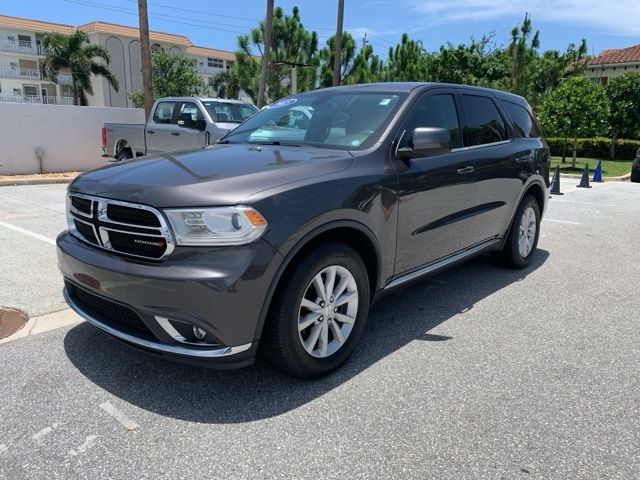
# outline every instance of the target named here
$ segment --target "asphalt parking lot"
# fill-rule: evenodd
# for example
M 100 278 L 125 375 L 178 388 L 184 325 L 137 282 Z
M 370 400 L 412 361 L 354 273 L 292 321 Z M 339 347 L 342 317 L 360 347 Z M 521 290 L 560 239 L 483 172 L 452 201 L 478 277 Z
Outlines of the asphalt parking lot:
M 536 256 L 529 268 L 519 271 L 501 269 L 488 257 L 479 258 L 386 297 L 372 308 L 365 336 L 352 358 L 336 373 L 317 381 L 294 380 L 263 364 L 237 371 L 210 371 L 165 362 L 128 349 L 84 322 L 0 345 L 0 478 L 393 478 L 573 478 L 638 478 L 640 467 L 640 369 L 639 289 L 640 184 L 605 183 L 588 190 L 569 188 L 577 182 L 563 179 L 564 196 L 551 199 Z M 64 226 L 64 185 L 0 187 L 0 305 L 19 307 L 36 316 L 64 308 L 51 240 Z

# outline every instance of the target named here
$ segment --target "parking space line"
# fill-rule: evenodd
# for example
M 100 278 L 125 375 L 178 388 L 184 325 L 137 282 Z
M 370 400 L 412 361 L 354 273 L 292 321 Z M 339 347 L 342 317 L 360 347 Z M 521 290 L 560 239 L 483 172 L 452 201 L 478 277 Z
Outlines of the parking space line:
M 132 431 L 138 428 L 139 426 L 136 422 L 128 418 L 124 413 L 119 410 L 109 402 L 107 401 L 98 406 L 107 413 L 114 418 L 120 423 L 128 430 Z
M 543 221 L 548 221 L 552 222 L 569 224 L 576 225 L 580 225 L 580 223 L 576 222 L 563 220 L 555 219 L 544 218 Z
M 0 226 L 4 227 L 8 229 L 31 237 L 50 244 L 55 246 L 55 240 L 50 238 L 28 230 L 22 228 L 5 222 L 0 220 Z
M 613 207 L 617 207 L 620 205 L 602 203 L 588 202 L 559 199 L 554 199 L 554 203 L 565 203 L 582 204 L 587 205 L 604 206 Z
M 6 445 L 2 444 L 0 444 L 0 454 L 8 450 L 8 447 Z
M 95 441 L 98 437 L 97 435 L 88 435 L 90 436 L 86 436 L 85 441 L 83 444 L 78 447 L 77 446 L 77 451 L 73 449 L 67 453 L 71 456 L 76 456 L 81 453 L 85 452 L 92 447 Z
M 53 431 L 59 424 L 60 423 L 55 423 L 50 427 L 46 427 L 42 429 L 38 432 L 32 435 L 32 439 L 37 440 L 39 440 Z

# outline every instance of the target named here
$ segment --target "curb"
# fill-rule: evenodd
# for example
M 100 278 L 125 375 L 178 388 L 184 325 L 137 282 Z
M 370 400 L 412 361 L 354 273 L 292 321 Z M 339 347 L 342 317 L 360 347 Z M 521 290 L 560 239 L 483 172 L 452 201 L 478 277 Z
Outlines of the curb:
M 52 330 L 77 324 L 84 320 L 72 310 L 69 307 L 68 309 L 30 318 L 26 324 L 19 330 L 10 336 L 0 340 L 0 345 L 14 341 L 32 335 L 43 333 Z
M 46 179 L 48 178 L 25 179 L 4 180 L 0 180 L 0 186 L 11 186 L 30 185 L 53 184 L 64 184 L 69 183 L 74 180 L 75 176 L 74 178 L 54 178 Z
M 614 177 L 603 177 L 604 182 L 618 182 L 629 181 L 631 174 L 632 173 L 629 173 L 622 176 Z M 561 178 L 574 179 L 581 179 L 582 175 L 564 174 L 562 173 L 560 174 Z

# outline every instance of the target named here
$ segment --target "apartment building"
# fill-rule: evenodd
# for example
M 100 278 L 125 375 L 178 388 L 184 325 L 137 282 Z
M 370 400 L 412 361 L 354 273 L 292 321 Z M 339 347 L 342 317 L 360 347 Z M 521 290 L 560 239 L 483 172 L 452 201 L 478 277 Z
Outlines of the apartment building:
M 116 92 L 103 77 L 94 77 L 92 82 L 94 94 L 88 97 L 89 105 L 96 106 L 133 107 L 128 93 L 142 88 L 141 59 L 139 32 L 137 28 L 100 21 L 94 21 L 83 25 L 75 26 L 9 16 L 0 15 L 0 102 L 62 104 L 73 105 L 70 72 L 61 72 L 56 83 L 47 79 L 42 69 L 42 62 L 48 52 L 41 41 L 47 32 L 69 34 L 78 29 L 86 31 L 92 43 L 103 45 L 111 55 L 110 67 L 119 80 L 120 88 Z M 163 49 L 169 53 L 192 58 L 205 83 L 213 87 L 214 74 L 231 67 L 235 58 L 234 52 L 196 46 L 186 36 L 160 32 L 150 31 L 151 49 Z

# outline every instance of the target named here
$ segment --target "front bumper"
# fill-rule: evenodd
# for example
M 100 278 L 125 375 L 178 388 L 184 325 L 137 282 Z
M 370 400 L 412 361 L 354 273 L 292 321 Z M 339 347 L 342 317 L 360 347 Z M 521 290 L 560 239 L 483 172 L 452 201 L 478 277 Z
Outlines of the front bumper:
M 282 257 L 263 240 L 242 247 L 224 248 L 177 248 L 169 259 L 161 263 L 139 262 L 93 248 L 65 232 L 57 237 L 58 264 L 66 282 L 65 297 L 69 306 L 89 322 L 117 338 L 140 349 L 186 363 L 218 367 L 237 367 L 252 364 L 257 348 L 256 330 L 273 273 Z M 136 315 L 144 329 L 134 329 L 112 317 L 103 316 L 99 308 L 89 307 L 73 294 L 78 289 L 110 305 L 126 309 Z M 181 341 L 163 326 L 167 318 L 203 329 L 214 340 L 213 345 L 194 345 Z

